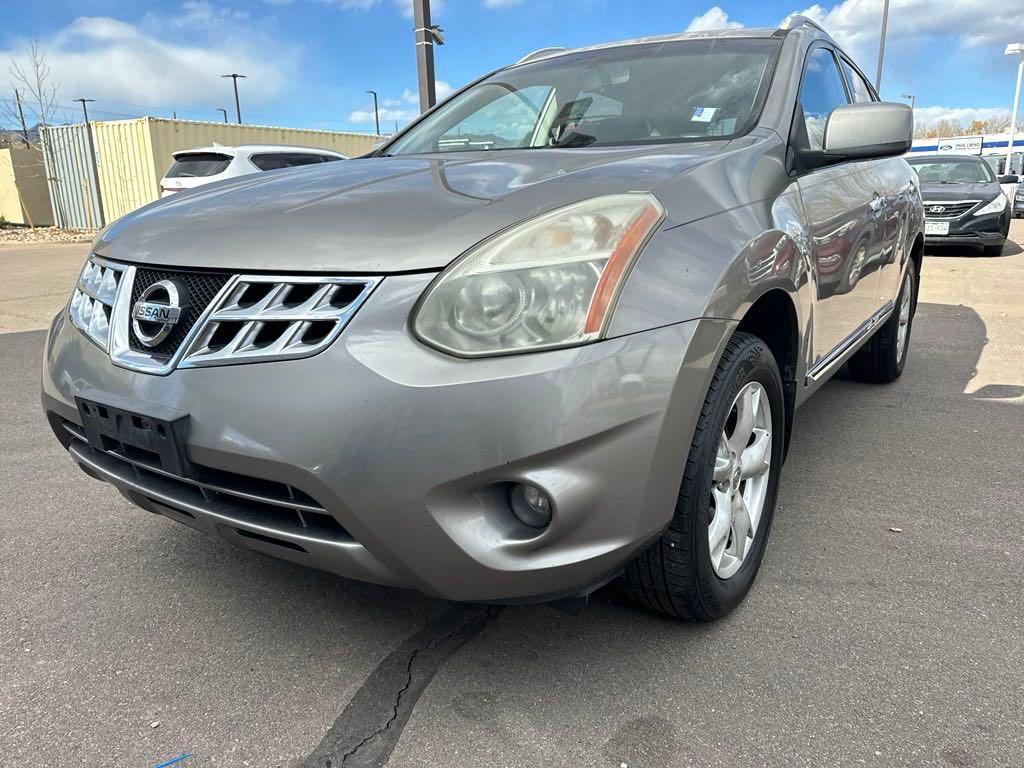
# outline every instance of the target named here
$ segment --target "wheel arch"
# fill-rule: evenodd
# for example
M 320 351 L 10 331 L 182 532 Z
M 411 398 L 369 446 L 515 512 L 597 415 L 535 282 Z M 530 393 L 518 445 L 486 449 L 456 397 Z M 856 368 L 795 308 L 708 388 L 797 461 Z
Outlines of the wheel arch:
M 757 336 L 768 346 L 777 362 L 782 380 L 785 402 L 785 432 L 784 455 L 788 452 L 796 403 L 797 375 L 800 356 L 800 328 L 796 305 L 789 293 L 780 288 L 771 288 L 759 296 L 750 306 L 740 320 L 734 332 L 745 332 Z

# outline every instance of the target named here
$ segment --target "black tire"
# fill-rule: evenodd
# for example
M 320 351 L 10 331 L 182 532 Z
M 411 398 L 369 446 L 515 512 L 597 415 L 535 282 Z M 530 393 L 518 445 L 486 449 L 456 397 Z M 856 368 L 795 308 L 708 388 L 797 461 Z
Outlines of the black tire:
M 983 255 L 986 257 L 997 257 L 1002 255 L 1005 243 L 1006 242 L 995 245 L 987 245 L 983 247 Z
M 908 265 L 904 280 L 892 314 L 872 337 L 848 362 L 848 369 L 851 377 L 857 381 L 869 383 L 890 383 L 901 377 L 908 355 L 911 341 L 913 320 L 916 313 L 918 277 L 915 261 L 911 260 Z M 900 324 L 900 311 L 906 291 L 910 292 L 910 315 L 907 322 L 905 343 L 901 354 L 897 354 L 897 341 Z
M 661 537 L 627 567 L 623 579 L 626 591 L 636 602 L 653 610 L 690 621 L 711 621 L 725 616 L 741 602 L 750 588 L 760 566 L 772 521 L 782 463 L 785 427 L 783 387 L 776 361 L 768 347 L 759 337 L 738 331 L 728 343 L 714 375 L 701 411 L 685 467 L 672 521 Z M 740 390 L 751 381 L 760 382 L 769 398 L 772 425 L 771 456 L 765 500 L 754 538 L 738 571 L 728 578 L 722 579 L 715 573 L 709 549 L 708 527 L 711 520 L 711 493 L 715 460 L 720 437 L 731 414 L 734 401 Z

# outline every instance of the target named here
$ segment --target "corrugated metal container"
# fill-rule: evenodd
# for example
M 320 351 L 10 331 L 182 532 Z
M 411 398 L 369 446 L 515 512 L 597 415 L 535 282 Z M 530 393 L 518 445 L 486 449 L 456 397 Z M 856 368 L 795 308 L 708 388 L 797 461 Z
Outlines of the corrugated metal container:
M 108 221 L 112 221 L 158 198 L 159 194 L 158 186 L 159 176 L 155 176 L 149 119 L 142 119 L 93 123 L 93 135 L 96 151 L 99 182 L 105 215 Z
M 93 169 L 85 124 L 67 126 L 45 127 L 40 129 L 49 193 L 54 216 L 57 225 L 64 228 L 93 229 L 102 226 L 98 184 Z
M 280 144 L 333 150 L 351 157 L 369 152 L 380 137 L 370 134 L 308 130 L 211 122 L 187 121 L 147 117 L 133 120 L 98 122 L 92 124 L 103 205 L 107 220 L 111 221 L 158 198 L 160 180 L 172 164 L 174 151 L 218 144 L 229 146 L 245 144 Z
M 51 226 L 53 221 L 41 151 L 34 148 L 13 147 L 0 149 L 0 217 L 11 223 L 39 226 Z

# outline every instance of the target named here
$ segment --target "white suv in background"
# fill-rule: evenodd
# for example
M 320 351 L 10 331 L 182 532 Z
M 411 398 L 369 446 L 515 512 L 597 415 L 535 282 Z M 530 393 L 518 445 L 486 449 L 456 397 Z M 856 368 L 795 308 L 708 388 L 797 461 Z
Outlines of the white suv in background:
M 259 172 L 347 159 L 344 155 L 330 150 L 281 145 L 242 145 L 233 147 L 213 145 L 215 146 L 176 151 L 173 155 L 175 161 L 160 182 L 161 197 L 220 180 Z

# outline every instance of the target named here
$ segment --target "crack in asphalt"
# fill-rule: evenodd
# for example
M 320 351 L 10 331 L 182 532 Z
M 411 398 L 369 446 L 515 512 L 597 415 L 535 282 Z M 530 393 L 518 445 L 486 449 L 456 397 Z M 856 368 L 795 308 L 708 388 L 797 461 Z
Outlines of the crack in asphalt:
M 454 605 L 434 619 L 389 654 L 367 678 L 313 752 L 302 764 L 306 768 L 382 768 L 387 762 L 399 739 L 416 703 L 435 675 L 447 660 L 467 642 L 479 633 L 500 608 L 474 605 Z

